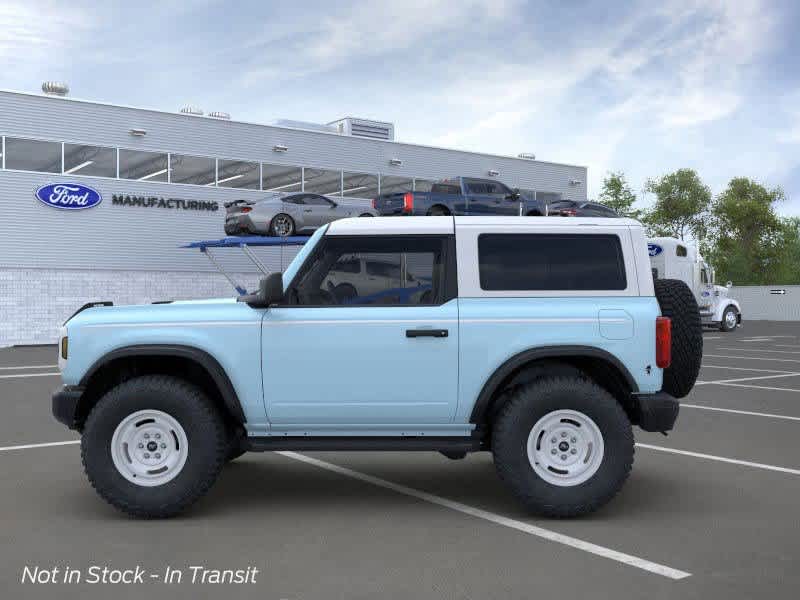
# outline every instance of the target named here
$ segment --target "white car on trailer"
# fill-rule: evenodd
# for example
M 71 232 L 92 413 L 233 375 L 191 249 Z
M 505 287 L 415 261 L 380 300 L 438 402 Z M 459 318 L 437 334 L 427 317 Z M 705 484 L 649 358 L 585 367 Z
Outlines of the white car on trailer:
M 726 286 L 715 285 L 715 272 L 706 262 L 696 248 L 677 238 L 660 237 L 648 239 L 648 250 L 654 278 L 669 279 L 677 279 L 685 282 L 696 296 L 703 325 L 718 327 L 721 331 L 734 331 L 741 323 L 742 314 L 739 302 L 728 296 L 732 283 L 728 282 Z

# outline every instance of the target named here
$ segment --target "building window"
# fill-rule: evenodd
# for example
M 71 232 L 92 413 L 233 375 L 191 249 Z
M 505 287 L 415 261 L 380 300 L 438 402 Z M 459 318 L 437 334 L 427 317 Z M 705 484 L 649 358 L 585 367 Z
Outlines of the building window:
M 325 195 L 336 196 L 341 196 L 341 171 L 310 168 L 305 168 L 304 185 L 304 191 Z
M 413 191 L 413 178 L 400 177 L 394 176 L 381 176 L 380 181 L 380 194 L 404 193 Z
M 280 165 L 262 164 L 262 189 L 265 191 L 296 192 L 302 190 L 302 168 L 289 166 Z
M 148 152 L 135 150 L 119 149 L 119 177 L 125 179 L 160 182 L 168 182 L 168 155 L 164 153 Z
M 347 197 L 366 199 L 372 199 L 378 197 L 378 178 L 376 175 L 348 172 L 343 172 L 343 185 L 342 196 Z
M 259 163 L 253 162 L 226 160 L 218 160 L 218 173 L 217 186 L 224 187 L 239 188 L 256 190 L 260 189 L 260 172 Z
M 170 156 L 170 170 L 171 168 L 170 181 L 174 183 L 201 185 L 214 185 L 216 174 L 216 160 L 212 158 L 172 154 Z
M 113 148 L 72 144 L 66 143 L 64 147 L 64 174 L 69 174 L 93 176 L 115 178 L 117 174 L 117 150 Z
M 480 234 L 478 242 L 480 282 L 482 290 L 501 291 L 552 291 L 623 290 L 627 287 L 625 270 L 619 236 L 607 234 Z
M 33 171 L 51 173 L 60 173 L 62 165 L 62 143 L 19 138 L 5 137 L 5 167 L 9 169 Z

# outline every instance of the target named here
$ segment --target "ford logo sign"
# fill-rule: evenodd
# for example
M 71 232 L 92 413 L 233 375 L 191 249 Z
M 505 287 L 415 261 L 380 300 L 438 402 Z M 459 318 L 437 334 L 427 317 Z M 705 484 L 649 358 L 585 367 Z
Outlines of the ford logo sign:
M 92 188 L 84 185 L 72 183 L 58 183 L 54 184 L 49 184 L 39 187 L 35 193 L 36 198 L 43 203 L 49 206 L 61 209 L 76 210 L 91 208 L 101 203 L 102 197 L 100 193 Z
M 656 244 L 650 244 L 649 242 L 648 247 L 648 252 L 650 257 L 654 257 L 658 255 L 663 251 L 662 247 Z

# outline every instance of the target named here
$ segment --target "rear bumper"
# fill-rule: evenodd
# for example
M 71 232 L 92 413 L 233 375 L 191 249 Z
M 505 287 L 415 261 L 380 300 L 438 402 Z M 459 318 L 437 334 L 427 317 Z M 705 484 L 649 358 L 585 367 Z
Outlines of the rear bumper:
M 78 408 L 84 389 L 78 386 L 66 386 L 52 396 L 52 413 L 56 420 L 65 425 L 70 429 L 78 430 L 79 426 L 78 413 Z
M 639 410 L 639 427 L 645 431 L 652 432 L 665 432 L 672 429 L 678 417 L 680 404 L 678 400 L 665 392 L 658 392 L 654 394 L 642 395 L 636 396 Z

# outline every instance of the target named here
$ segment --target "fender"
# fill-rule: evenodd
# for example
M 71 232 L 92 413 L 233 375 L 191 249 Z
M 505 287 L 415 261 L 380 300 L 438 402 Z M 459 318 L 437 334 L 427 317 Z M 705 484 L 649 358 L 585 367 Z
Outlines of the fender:
M 724 311 L 728 306 L 732 306 L 736 309 L 739 314 L 741 314 L 741 309 L 738 301 L 732 298 L 726 298 L 724 302 L 719 302 L 715 308 L 714 316 L 713 317 L 713 321 L 717 322 L 721 322 Z
M 623 363 L 614 355 L 604 350 L 589 346 L 565 345 L 563 346 L 550 346 L 534 348 L 518 353 L 507 360 L 490 376 L 484 385 L 476 401 L 471 414 L 470 423 L 479 424 L 483 422 L 493 395 L 505 379 L 523 365 L 534 360 L 546 358 L 595 358 L 603 360 L 613 365 L 622 376 L 633 394 L 638 393 L 638 386 L 633 377 Z
M 91 366 L 81 380 L 80 385 L 85 387 L 96 372 L 111 361 L 122 358 L 140 356 L 167 356 L 184 358 L 192 360 L 197 363 L 208 373 L 219 389 L 223 402 L 229 413 L 238 423 L 243 424 L 247 421 L 240 404 L 237 394 L 226 373 L 217 360 L 207 352 L 190 346 L 176 345 L 135 345 L 116 349 L 104 355 Z

